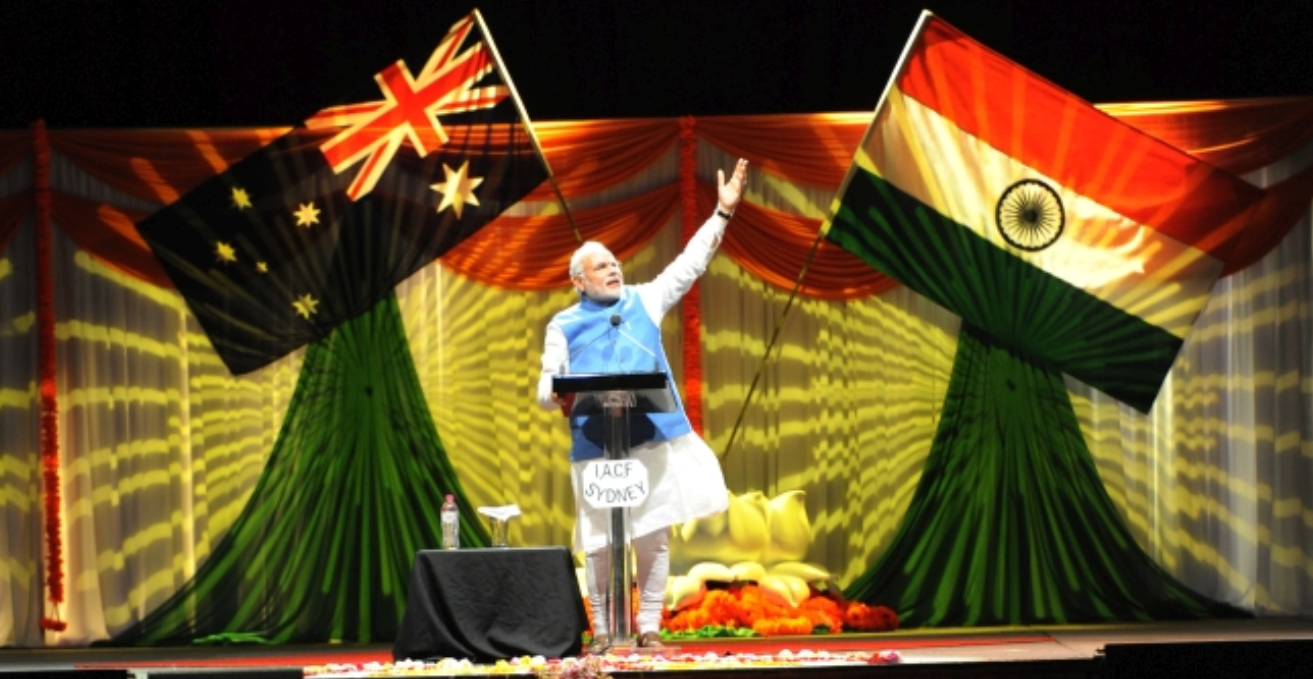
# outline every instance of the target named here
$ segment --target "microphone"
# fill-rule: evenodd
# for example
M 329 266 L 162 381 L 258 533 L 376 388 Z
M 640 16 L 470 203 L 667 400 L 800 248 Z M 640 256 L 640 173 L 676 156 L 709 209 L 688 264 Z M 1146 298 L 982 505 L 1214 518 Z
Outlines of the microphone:
M 609 329 L 606 329 L 594 336 L 583 345 L 571 352 L 569 357 L 571 361 L 599 340 L 610 335 Z M 611 326 L 616 327 L 620 321 L 620 315 L 613 315 L 611 318 Z
M 639 341 L 627 333 L 620 327 L 622 319 L 619 314 L 613 314 L 610 320 L 612 326 L 617 328 L 619 334 L 628 339 L 654 360 L 653 367 L 653 372 L 660 372 L 660 361 L 658 356 L 646 347 Z

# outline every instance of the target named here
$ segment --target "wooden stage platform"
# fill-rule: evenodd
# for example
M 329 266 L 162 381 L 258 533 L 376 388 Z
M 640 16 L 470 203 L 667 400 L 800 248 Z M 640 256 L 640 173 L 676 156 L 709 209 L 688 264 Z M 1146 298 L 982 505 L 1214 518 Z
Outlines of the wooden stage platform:
M 728 656 L 743 654 L 770 655 L 788 651 L 868 652 L 896 651 L 900 662 L 868 665 L 816 665 L 613 672 L 614 679 L 655 674 L 698 674 L 700 679 L 833 679 L 924 677 L 1040 678 L 1212 677 L 1313 678 L 1313 619 L 1268 619 L 1047 627 L 920 629 L 877 634 L 679 642 L 682 653 Z M 107 679 L 295 679 L 306 676 L 306 668 L 338 663 L 391 662 L 391 644 L 370 645 L 268 646 L 0 649 L 0 677 Z M 363 672 L 344 676 L 369 676 Z

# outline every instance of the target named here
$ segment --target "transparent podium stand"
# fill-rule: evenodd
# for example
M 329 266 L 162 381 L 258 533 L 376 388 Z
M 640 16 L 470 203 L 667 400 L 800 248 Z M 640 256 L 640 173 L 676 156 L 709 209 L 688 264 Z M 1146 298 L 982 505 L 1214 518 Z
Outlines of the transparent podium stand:
M 678 406 L 666 372 L 656 372 L 563 375 L 553 378 L 553 391 L 561 396 L 574 395 L 569 411 L 571 416 L 599 416 L 603 418 L 604 459 L 609 461 L 628 460 L 630 451 L 629 415 L 636 413 L 673 412 Z M 611 506 L 608 530 L 609 575 L 607 579 L 606 606 L 609 633 L 613 648 L 625 648 L 637 651 L 631 615 L 632 607 L 632 562 L 628 529 L 628 506 Z

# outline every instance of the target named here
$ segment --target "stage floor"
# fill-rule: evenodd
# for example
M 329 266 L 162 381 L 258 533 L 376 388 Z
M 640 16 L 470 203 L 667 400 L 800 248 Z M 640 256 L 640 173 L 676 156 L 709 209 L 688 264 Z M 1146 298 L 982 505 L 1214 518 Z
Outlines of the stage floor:
M 680 652 L 723 655 L 740 653 L 775 654 L 785 649 L 792 651 L 866 652 L 897 651 L 901 667 L 941 665 L 944 671 L 961 664 L 1036 662 L 1021 665 L 1063 666 L 1060 661 L 1101 661 L 1109 646 L 1145 645 L 1179 653 L 1172 645 L 1197 644 L 1200 650 L 1245 642 L 1305 642 L 1297 647 L 1313 649 L 1313 619 L 1268 618 L 1237 621 L 1201 621 L 1069 626 L 917 629 L 877 634 L 681 641 Z M 94 670 L 123 669 L 132 677 L 218 675 L 227 670 L 233 677 L 258 675 L 260 669 L 285 669 L 341 663 L 391 662 L 391 644 L 345 645 L 216 646 L 131 648 L 0 648 L 0 676 L 68 672 L 92 674 Z

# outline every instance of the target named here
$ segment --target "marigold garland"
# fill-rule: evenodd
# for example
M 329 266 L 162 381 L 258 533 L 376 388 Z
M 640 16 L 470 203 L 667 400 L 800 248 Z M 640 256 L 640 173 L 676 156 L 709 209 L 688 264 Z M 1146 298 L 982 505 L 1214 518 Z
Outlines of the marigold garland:
M 683 335 L 683 362 L 685 411 L 693 430 L 701 436 L 703 431 L 701 326 L 700 285 L 696 284 L 683 297 L 681 312 Z M 679 150 L 679 190 L 681 209 L 681 243 L 686 244 L 692 239 L 701 223 L 698 212 L 697 202 L 696 119 L 691 116 L 680 117 Z
M 831 592 L 812 589 L 808 599 L 796 607 L 777 604 L 756 584 L 734 584 L 727 587 L 710 589 L 698 604 L 675 611 L 663 606 L 661 628 L 670 636 L 776 636 L 890 631 L 898 628 L 899 618 L 894 611 L 884 606 L 871 606 L 862 602 L 838 600 Z M 584 596 L 584 605 L 589 621 L 589 638 L 593 633 L 591 608 L 588 598 Z
M 896 629 L 899 623 L 899 618 L 895 612 L 885 606 L 876 606 L 872 607 L 860 602 L 850 602 L 844 616 L 849 625 L 857 628 L 876 631 Z
M 38 375 L 40 406 L 40 456 L 42 464 L 46 582 L 48 598 L 55 611 L 54 617 L 42 617 L 42 628 L 58 632 L 66 629 L 66 623 L 58 618 L 58 607 L 64 600 L 64 582 L 61 533 L 62 518 L 59 455 L 58 407 L 56 387 L 56 349 L 53 293 L 52 214 L 49 174 L 50 149 L 44 120 L 37 120 L 33 125 L 35 224 L 35 238 L 38 353 Z
M 734 632 L 747 629 L 760 636 L 801 635 L 817 633 L 839 633 L 845 631 L 889 631 L 898 627 L 898 615 L 885 606 L 870 606 L 861 602 L 844 602 L 837 600 L 828 592 L 812 589 L 810 597 L 797 607 L 781 605 L 772 601 L 756 584 L 743 584 L 709 591 L 699 604 L 673 613 L 665 621 L 664 627 L 673 634 L 698 634 L 709 628 Z

